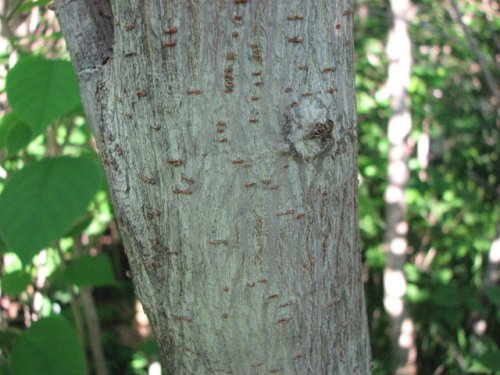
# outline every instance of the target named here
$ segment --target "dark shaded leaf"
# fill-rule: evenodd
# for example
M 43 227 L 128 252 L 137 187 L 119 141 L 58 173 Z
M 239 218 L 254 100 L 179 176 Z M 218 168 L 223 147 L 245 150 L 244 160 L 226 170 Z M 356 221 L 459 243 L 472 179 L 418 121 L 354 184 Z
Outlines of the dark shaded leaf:
M 114 276 L 111 264 L 107 255 L 103 254 L 100 254 L 96 256 L 84 256 L 71 261 L 66 269 L 64 270 L 60 280 L 67 283 L 75 285 L 80 287 L 99 286 L 115 284 Z
M 11 364 L 12 370 L 15 375 L 84 375 L 84 364 L 83 351 L 79 341 L 75 330 L 62 317 L 51 317 L 44 318 L 36 322 L 21 335 L 14 343 L 11 359 Z
M 22 270 L 18 270 L 11 273 L 6 274 L 2 276 L 1 281 L 2 289 L 5 293 L 9 295 L 14 296 L 20 293 L 25 290 L 27 286 L 31 283 L 31 275 Z

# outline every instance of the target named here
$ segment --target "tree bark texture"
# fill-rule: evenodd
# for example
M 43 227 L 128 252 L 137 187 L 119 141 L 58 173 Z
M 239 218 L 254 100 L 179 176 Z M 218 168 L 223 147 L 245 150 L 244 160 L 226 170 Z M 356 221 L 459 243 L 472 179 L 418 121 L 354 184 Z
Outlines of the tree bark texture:
M 102 1 L 57 0 L 56 8 L 80 82 L 83 102 L 104 161 L 114 207 L 130 264 L 136 291 L 149 317 L 159 345 L 167 374 L 265 374 L 368 374 L 370 357 L 362 281 L 358 233 L 355 98 L 351 0 L 223 1 L 167 0 L 148 1 L 118 0 L 109 7 Z

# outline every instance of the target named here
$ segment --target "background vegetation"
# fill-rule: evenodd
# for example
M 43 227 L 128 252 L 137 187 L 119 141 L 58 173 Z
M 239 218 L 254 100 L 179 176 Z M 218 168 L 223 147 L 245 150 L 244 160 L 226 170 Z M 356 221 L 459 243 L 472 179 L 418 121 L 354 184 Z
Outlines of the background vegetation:
M 101 167 L 79 100 L 77 85 L 55 17 L 46 0 L 32 1 L 3 1 L 0 42 L 0 252 L 0 374 L 145 374 L 157 368 L 157 351 L 144 315 L 134 296 Z M 470 36 L 455 18 L 450 1 L 415 0 L 416 13 L 411 20 L 413 67 L 410 91 L 413 126 L 411 141 L 415 148 L 409 161 L 411 176 L 406 192 L 410 252 L 405 269 L 408 284 L 406 298 L 415 327 L 418 374 L 496 373 L 500 371 L 500 288 L 498 284 L 499 260 L 489 256 L 500 233 L 499 98 L 495 83 L 485 77 L 485 67 L 498 81 L 500 50 L 500 17 L 494 3 L 487 0 L 459 1 L 458 6 Z M 387 319 L 383 304 L 384 238 L 384 204 L 388 143 L 386 129 L 390 113 L 386 84 L 388 64 L 385 47 L 391 21 L 388 0 L 358 0 L 355 15 L 356 76 L 359 124 L 360 212 L 365 285 L 375 374 L 393 374 Z M 477 41 L 479 54 L 471 47 L 470 34 Z M 431 141 L 429 152 L 422 157 L 426 139 Z

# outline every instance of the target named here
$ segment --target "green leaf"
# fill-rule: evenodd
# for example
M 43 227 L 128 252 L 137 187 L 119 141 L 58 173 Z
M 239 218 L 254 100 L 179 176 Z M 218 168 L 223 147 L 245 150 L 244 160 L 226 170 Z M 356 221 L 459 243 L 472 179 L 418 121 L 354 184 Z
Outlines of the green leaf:
M 154 357 L 158 358 L 160 355 L 159 349 L 156 340 L 150 338 L 150 339 L 146 340 L 139 348 L 139 350 L 143 352 L 146 356 L 150 357 Z
M 1 120 L 0 125 L 0 149 L 6 149 L 7 147 L 7 141 L 10 132 L 13 127 L 19 120 L 16 115 L 12 112 L 9 112 L 4 115 Z
M 485 288 L 484 292 L 488 297 L 490 301 L 498 307 L 500 308 L 500 287 L 487 287 L 489 288 Z
M 21 122 L 14 125 L 10 130 L 7 137 L 6 146 L 8 153 L 8 155 L 12 155 L 16 153 L 27 146 L 30 142 L 32 138 L 32 132 L 30 127 L 24 123 Z
M 99 286 L 115 284 L 114 274 L 108 256 L 104 254 L 100 254 L 96 256 L 83 256 L 70 262 L 68 266 L 61 276 L 61 281 L 81 287 Z
M 93 219 L 93 216 L 89 213 L 80 218 L 70 230 L 65 233 L 62 237 L 73 237 L 81 234 L 91 223 Z
M 437 305 L 441 306 L 448 307 L 458 308 L 463 302 L 464 294 L 459 290 L 450 286 L 444 285 L 439 285 L 434 287 L 433 292 L 431 296 L 432 301 Z
M 365 253 L 366 259 L 366 264 L 373 268 L 381 268 L 385 265 L 386 261 L 386 255 L 377 247 L 373 247 L 368 249 L 367 249 Z
M 75 330 L 61 317 L 50 317 L 44 318 L 36 322 L 21 335 L 14 343 L 11 358 L 11 365 L 14 375 L 84 375 L 84 362 L 83 351 L 79 341 Z
M 40 1 L 35 1 L 27 2 L 23 4 L 17 8 L 16 13 L 20 13 L 28 11 L 37 6 L 43 6 L 51 2 L 51 0 L 38 0 Z
M 481 365 L 489 370 L 494 371 L 500 371 L 500 352 L 497 350 L 489 350 L 476 358 L 475 360 Z
M 24 264 L 28 264 L 38 251 L 66 233 L 85 212 L 89 203 L 102 184 L 102 171 L 99 165 L 89 158 L 85 157 L 76 158 L 64 157 L 44 160 L 29 164 L 21 170 L 14 174 L 6 184 L 4 189 L 0 196 L 0 230 L 2 237 L 10 249 L 16 253 Z
M 8 151 L 8 155 L 14 154 L 28 145 L 32 139 L 32 134 L 30 126 L 23 121 L 13 112 L 8 112 L 2 119 L 0 125 L 0 149 L 5 149 Z
M 430 295 L 431 294 L 429 290 L 424 288 L 421 288 L 415 284 L 409 283 L 411 284 L 408 284 L 406 295 L 406 299 L 409 303 L 416 304 L 420 303 L 429 299 Z
M 17 295 L 26 289 L 26 288 L 31 282 L 31 275 L 21 270 L 19 270 L 11 273 L 5 274 L 1 279 L 2 290 L 7 294 L 13 296 Z
M 8 100 L 17 115 L 31 126 L 33 137 L 43 132 L 47 125 L 57 118 L 65 115 L 77 108 L 80 102 L 77 81 L 70 62 L 61 60 L 49 60 L 39 57 L 30 57 L 20 61 L 7 73 L 6 86 Z
M 2 360 L 0 359 L 0 375 L 12 375 L 12 373 L 9 365 L 4 358 L 4 360 Z
M 4 255 L 5 253 L 9 251 L 9 250 L 5 242 L 0 235 L 0 255 Z
M 13 344 L 20 334 L 17 330 L 11 328 L 4 330 L 0 331 L 0 347 L 2 350 L 6 350 L 9 352 L 11 351 Z

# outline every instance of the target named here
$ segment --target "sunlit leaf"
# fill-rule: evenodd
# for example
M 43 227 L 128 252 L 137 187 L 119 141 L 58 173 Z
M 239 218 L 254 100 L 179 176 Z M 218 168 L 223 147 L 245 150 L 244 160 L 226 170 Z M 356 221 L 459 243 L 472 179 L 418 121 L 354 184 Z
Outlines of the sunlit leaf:
M 30 1 L 26 2 L 17 8 L 16 13 L 20 13 L 25 12 L 37 6 L 43 6 L 48 4 L 52 1 L 50 0 L 40 0 L 36 1 Z
M 430 291 L 427 289 L 423 289 L 414 284 L 408 284 L 406 295 L 406 300 L 410 303 L 419 303 L 428 300 L 430 295 Z
M 29 164 L 19 172 L 15 173 L 7 183 L 0 197 L 0 231 L 4 240 L 12 251 L 16 252 L 24 264 L 28 263 L 38 251 L 63 235 L 74 225 L 76 220 L 84 214 L 90 201 L 102 184 L 102 174 L 100 166 L 88 157 L 75 158 L 61 157 L 44 160 Z
M 20 61 L 7 73 L 6 88 L 9 103 L 20 118 L 28 123 L 32 129 L 32 136 L 38 135 L 54 120 L 69 113 L 79 106 L 80 101 L 77 81 L 70 62 L 61 60 L 48 60 L 41 57 L 30 57 Z

